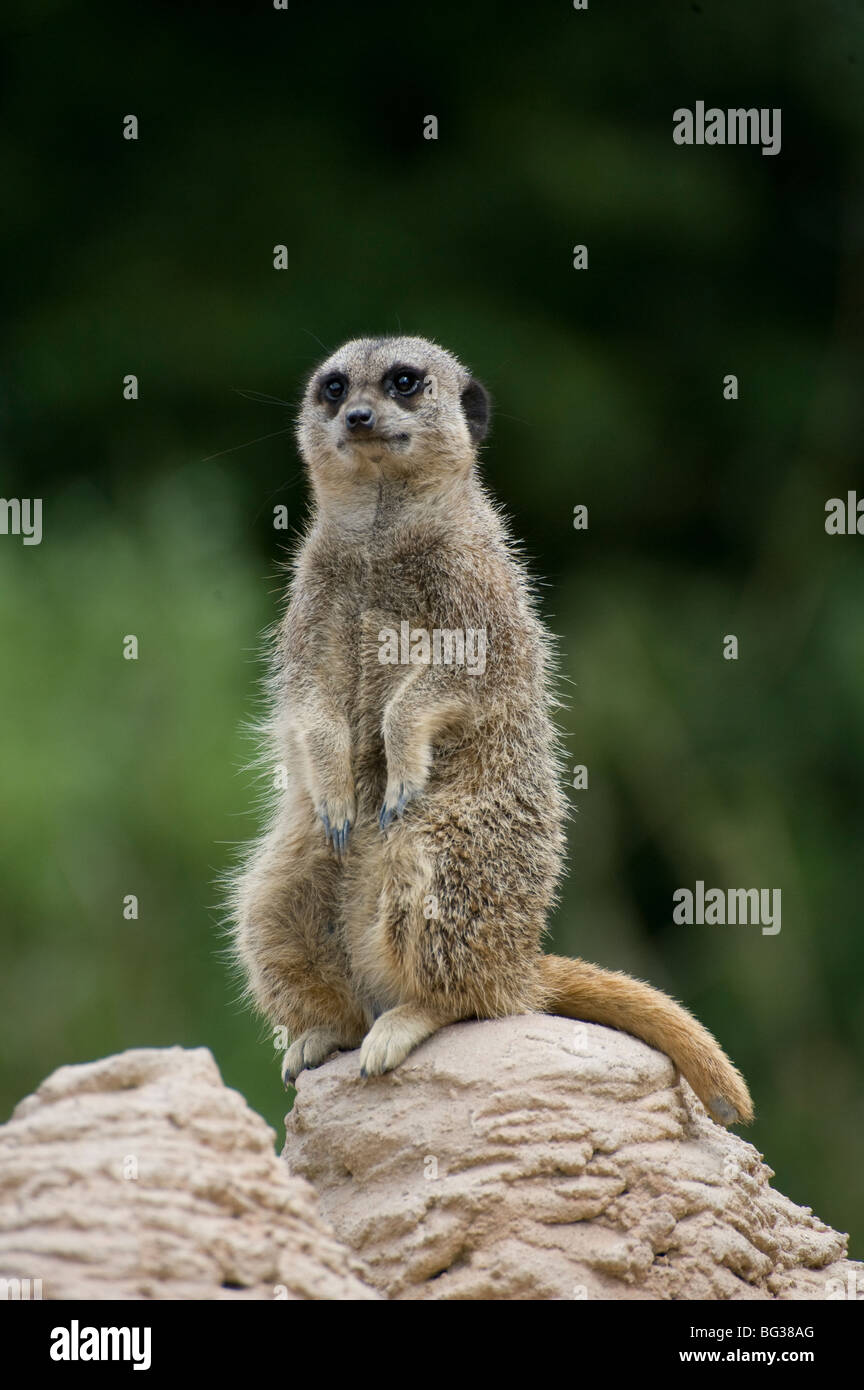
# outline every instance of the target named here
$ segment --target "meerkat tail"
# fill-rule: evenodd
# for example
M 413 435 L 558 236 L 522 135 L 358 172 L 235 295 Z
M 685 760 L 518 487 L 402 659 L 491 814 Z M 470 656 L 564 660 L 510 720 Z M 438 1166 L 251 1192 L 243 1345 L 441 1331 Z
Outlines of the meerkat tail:
M 753 1121 L 752 1103 L 746 1083 L 711 1034 L 682 1006 L 657 989 L 622 973 L 604 969 L 582 960 L 546 955 L 541 957 L 541 980 L 544 993 L 543 1012 L 607 1025 L 634 1035 L 667 1055 L 684 1076 L 714 1119 L 725 1125 Z

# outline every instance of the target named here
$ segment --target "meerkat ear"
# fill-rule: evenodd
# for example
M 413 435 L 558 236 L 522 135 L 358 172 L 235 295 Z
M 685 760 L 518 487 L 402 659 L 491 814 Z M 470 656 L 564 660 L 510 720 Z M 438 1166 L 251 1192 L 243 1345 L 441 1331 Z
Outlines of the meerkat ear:
M 472 440 L 476 444 L 481 443 L 487 434 L 490 420 L 491 401 L 488 393 L 480 382 L 472 378 L 461 394 L 461 403 Z

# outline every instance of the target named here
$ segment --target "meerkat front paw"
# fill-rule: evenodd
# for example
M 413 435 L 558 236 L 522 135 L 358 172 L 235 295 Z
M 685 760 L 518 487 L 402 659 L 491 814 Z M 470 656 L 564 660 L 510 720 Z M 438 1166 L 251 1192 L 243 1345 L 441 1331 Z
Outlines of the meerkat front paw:
M 286 1052 L 282 1064 L 282 1079 L 285 1089 L 294 1082 L 302 1070 L 317 1068 L 334 1052 L 345 1046 L 344 1040 L 333 1029 L 320 1027 L 308 1030 L 299 1035 Z
M 325 800 L 319 803 L 317 813 L 322 823 L 326 838 L 340 861 L 346 853 L 349 835 L 356 817 L 355 803 L 353 797 L 333 800 Z
M 385 798 L 379 816 L 379 825 L 382 831 L 386 830 L 395 819 L 401 818 L 406 806 L 421 792 L 421 787 L 407 784 L 403 781 L 389 783 L 385 792 Z

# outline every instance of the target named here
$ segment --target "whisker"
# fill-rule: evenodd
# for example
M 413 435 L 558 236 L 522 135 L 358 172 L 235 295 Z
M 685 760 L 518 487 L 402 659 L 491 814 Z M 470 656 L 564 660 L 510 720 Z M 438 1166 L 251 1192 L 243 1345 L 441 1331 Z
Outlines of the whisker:
M 312 330 L 301 329 L 301 331 L 305 333 L 316 341 L 325 353 L 330 354 L 330 349 L 321 340 L 318 336 L 310 331 Z
M 205 462 L 232 453 L 268 439 L 293 431 L 293 424 L 281 429 L 270 433 L 247 442 L 222 451 L 217 452 L 199 461 Z
M 276 404 L 282 405 L 290 408 L 291 402 L 283 400 L 267 393 L 238 388 L 229 388 L 234 392 L 247 399 L 263 403 Z
M 262 515 L 271 499 L 276 496 L 286 488 L 292 485 L 303 475 L 303 470 L 299 469 L 292 477 L 282 483 L 268 495 L 265 498 L 251 525 L 255 525 Z

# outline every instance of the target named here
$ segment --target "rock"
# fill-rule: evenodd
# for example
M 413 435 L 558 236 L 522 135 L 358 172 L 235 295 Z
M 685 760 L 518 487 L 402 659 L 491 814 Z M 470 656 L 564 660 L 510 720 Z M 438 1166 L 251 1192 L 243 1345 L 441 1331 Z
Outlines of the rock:
M 285 1155 L 291 1171 L 315 1184 L 323 1212 L 339 1236 L 362 1259 L 370 1280 L 392 1299 L 805 1299 L 864 1295 L 864 1266 L 844 1260 L 847 1239 L 770 1187 L 772 1173 L 752 1144 L 714 1124 L 667 1058 L 630 1036 L 596 1025 L 534 1015 L 451 1026 L 430 1039 L 390 1075 L 363 1080 L 358 1076 L 358 1053 L 343 1055 L 298 1079 L 298 1097 L 288 1121 Z
M 446 1028 L 386 1078 L 360 1080 L 356 1052 L 301 1076 L 282 1163 L 273 1152 L 273 1133 L 236 1092 L 226 1088 L 207 1049 L 144 1049 L 57 1071 L 20 1105 L 0 1132 L 0 1280 L 40 1281 L 43 1298 L 372 1299 L 799 1299 L 864 1296 L 864 1267 L 845 1260 L 845 1238 L 771 1188 L 771 1172 L 751 1144 L 715 1125 L 665 1057 L 626 1035 L 596 1026 L 540 1015 Z M 34 1289 L 11 1283 L 11 1297 Z
M 59 1299 L 373 1299 L 379 1296 L 359 1278 L 355 1262 L 319 1216 L 314 1192 L 304 1180 L 291 1176 L 274 1151 L 274 1134 L 237 1092 L 225 1087 L 210 1051 L 175 1048 L 131 1050 L 90 1064 L 61 1067 L 17 1107 L 10 1121 L 0 1129 L 0 1280 L 41 1280 L 41 1297 Z

